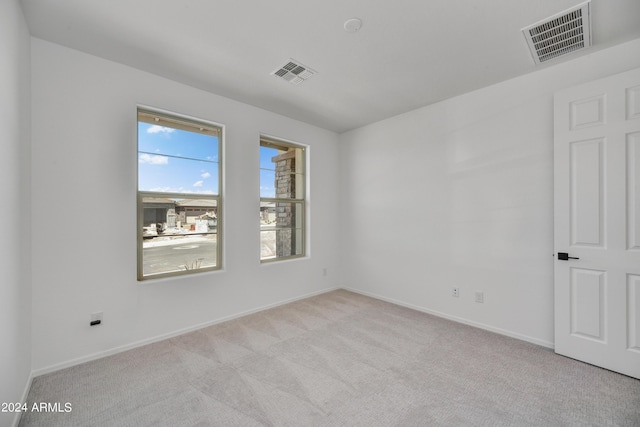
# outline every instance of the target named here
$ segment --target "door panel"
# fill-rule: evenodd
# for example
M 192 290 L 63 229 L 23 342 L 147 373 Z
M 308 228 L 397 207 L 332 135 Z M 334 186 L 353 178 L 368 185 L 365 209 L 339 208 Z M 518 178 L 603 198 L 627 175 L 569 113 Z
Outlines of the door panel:
M 591 126 L 604 125 L 605 109 L 605 99 L 604 95 L 599 95 L 594 97 L 571 102 L 570 105 L 571 130 L 575 130 Z
M 558 92 L 554 97 L 554 243 L 556 253 L 567 252 L 572 258 L 554 261 L 555 349 L 557 353 L 635 377 L 640 377 L 640 74 L 639 69 Z
M 640 86 L 633 87 L 627 88 L 626 93 L 627 107 L 626 105 L 627 115 L 627 119 L 631 119 L 640 118 Z
M 605 302 L 606 288 L 606 272 L 573 268 L 571 270 L 571 333 L 576 336 L 589 339 L 593 339 L 601 342 L 605 342 L 605 330 L 606 306 Z
M 579 245 L 600 247 L 604 246 L 603 201 L 602 194 L 604 186 L 603 165 L 604 139 L 594 139 L 585 141 L 572 142 L 570 146 L 571 188 L 571 210 L 570 214 L 571 226 L 571 242 L 573 246 Z
M 627 221 L 628 223 L 627 234 L 628 250 L 640 250 L 640 133 L 627 134 L 627 204 L 628 208 Z
M 640 352 L 640 275 L 628 275 L 627 277 L 628 291 L 628 320 L 629 342 L 629 350 L 633 351 Z

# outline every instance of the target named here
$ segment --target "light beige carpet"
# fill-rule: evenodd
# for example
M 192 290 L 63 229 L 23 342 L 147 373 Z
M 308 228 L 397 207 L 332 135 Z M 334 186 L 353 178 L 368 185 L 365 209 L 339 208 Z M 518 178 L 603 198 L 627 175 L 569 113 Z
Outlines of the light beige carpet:
M 559 356 L 547 349 L 342 290 L 317 296 L 105 358 L 35 378 L 27 402 L 70 402 L 73 410 L 67 413 L 24 413 L 20 426 L 584 426 L 640 426 L 640 381 Z

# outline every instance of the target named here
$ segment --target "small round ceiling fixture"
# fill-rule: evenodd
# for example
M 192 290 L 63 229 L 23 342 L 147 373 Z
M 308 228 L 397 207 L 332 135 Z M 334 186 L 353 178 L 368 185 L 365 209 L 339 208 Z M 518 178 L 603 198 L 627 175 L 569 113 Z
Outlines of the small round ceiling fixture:
M 345 21 L 344 26 L 345 31 L 350 33 L 354 33 L 359 31 L 362 26 L 362 21 L 358 18 L 352 18 Z

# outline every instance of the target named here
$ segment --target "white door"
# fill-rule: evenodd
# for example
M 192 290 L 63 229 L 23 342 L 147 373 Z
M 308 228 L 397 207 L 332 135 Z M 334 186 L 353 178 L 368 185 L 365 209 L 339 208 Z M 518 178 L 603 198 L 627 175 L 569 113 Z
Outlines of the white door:
M 557 353 L 640 379 L 640 69 L 557 92 L 554 97 L 554 145 L 555 333 L 555 349 Z

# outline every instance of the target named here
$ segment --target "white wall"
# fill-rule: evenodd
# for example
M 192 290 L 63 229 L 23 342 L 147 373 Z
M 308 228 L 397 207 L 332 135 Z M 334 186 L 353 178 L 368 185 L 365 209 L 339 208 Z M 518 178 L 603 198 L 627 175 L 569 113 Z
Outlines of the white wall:
M 2 154 L 0 158 L 0 209 L 2 213 L 0 245 L 0 336 L 2 340 L 0 347 L 0 402 L 20 402 L 28 385 L 31 371 L 31 286 L 30 271 L 31 267 L 30 250 L 30 147 L 29 111 L 30 95 L 30 38 L 27 27 L 17 0 L 0 1 L 0 120 L 2 132 Z M 14 413 L 0 413 L 0 425 L 10 425 L 14 420 Z
M 341 136 L 341 199 L 345 220 L 342 224 L 342 282 L 343 286 L 549 346 L 553 344 L 553 91 L 640 66 L 640 41 L 634 41 L 598 52 L 355 130 Z M 475 290 L 485 291 L 485 304 L 474 303 Z M 462 291 L 459 298 L 452 298 L 451 290 L 455 285 Z
M 38 374 L 121 348 L 275 303 L 336 287 L 338 175 L 333 171 L 338 161 L 337 134 L 143 72 L 38 39 L 32 39 L 33 205 L 35 224 L 33 230 L 33 369 Z M 138 103 L 220 123 L 226 126 L 224 212 L 225 224 L 224 271 L 171 279 L 136 282 L 136 107 Z M 310 258 L 263 265 L 259 263 L 259 136 L 260 132 L 309 145 L 311 158 L 310 221 Z M 104 323 L 97 327 L 89 327 L 90 312 L 104 311 Z M 323 268 L 328 268 L 328 276 L 322 276 Z

